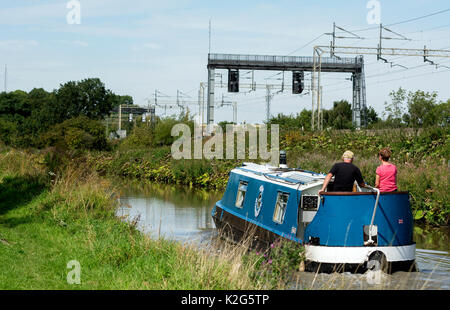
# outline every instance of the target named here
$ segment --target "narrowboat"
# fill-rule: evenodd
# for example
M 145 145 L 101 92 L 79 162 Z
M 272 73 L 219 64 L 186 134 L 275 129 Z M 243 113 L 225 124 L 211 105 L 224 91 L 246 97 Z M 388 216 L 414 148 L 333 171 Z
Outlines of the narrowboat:
M 306 260 L 306 271 L 332 272 L 339 271 L 363 272 L 367 270 L 382 270 L 386 272 L 393 272 L 398 270 L 416 271 L 415 256 L 415 242 L 413 242 L 413 221 L 408 192 L 392 192 L 380 193 L 376 188 L 356 186 L 356 192 L 330 192 L 333 184 L 332 180 L 325 191 L 318 195 L 326 175 L 300 169 L 290 169 L 284 164 L 277 167 L 252 163 L 246 163 L 230 171 L 227 186 L 222 199 L 215 204 L 212 211 L 212 216 L 217 229 L 238 240 L 249 230 L 257 246 L 268 246 L 276 240 L 281 238 L 304 245 Z

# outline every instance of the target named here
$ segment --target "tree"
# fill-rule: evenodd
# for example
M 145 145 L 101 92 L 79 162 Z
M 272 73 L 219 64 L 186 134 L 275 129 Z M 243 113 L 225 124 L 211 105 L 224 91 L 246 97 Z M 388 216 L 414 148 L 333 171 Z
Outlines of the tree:
M 47 130 L 50 126 L 54 124 L 54 121 L 51 114 L 48 113 L 48 107 L 54 99 L 53 93 L 50 93 L 41 88 L 35 88 L 28 93 L 27 99 L 31 112 L 30 116 L 24 119 L 22 124 L 21 129 L 24 135 L 32 136 L 36 137 L 38 133 Z
M 133 105 L 133 99 L 131 96 L 127 95 L 122 96 L 120 95 L 116 95 L 114 94 L 112 99 L 113 101 L 113 107 L 111 108 L 116 108 L 120 105 Z
M 49 92 L 41 88 L 35 88 L 28 93 L 23 91 L 6 92 L 0 93 L 0 104 L 1 138 L 5 143 L 20 147 L 37 146 L 42 133 L 47 131 L 51 127 L 67 120 L 83 116 L 89 119 L 99 120 L 110 113 L 113 107 L 121 104 L 133 104 L 133 99 L 129 96 L 120 96 L 113 94 L 110 90 L 106 89 L 103 83 L 97 78 L 90 78 L 79 82 L 75 81 L 70 81 L 61 85 L 59 89 Z M 78 127 L 72 130 L 73 136 L 77 133 L 80 134 L 83 129 Z M 60 129 L 64 127 L 54 127 Z
M 437 93 L 435 92 L 430 93 L 418 90 L 415 92 L 409 92 L 407 97 L 408 111 L 409 115 L 408 118 L 411 125 L 417 127 L 425 127 L 434 125 L 437 123 L 438 115 L 436 115 L 436 103 Z
M 15 91 L 6 93 L 5 91 L 0 94 L 0 117 L 9 121 L 16 122 L 21 122 L 24 118 L 29 116 L 31 114 L 31 110 L 29 104 L 27 100 L 27 93 L 20 90 Z
M 324 115 L 323 120 L 324 118 L 325 127 L 331 127 L 335 129 L 348 129 L 352 128 L 352 112 L 350 103 L 345 100 L 341 100 L 333 102 L 333 109 L 327 111 L 323 111 Z
M 44 105 L 48 102 L 51 93 L 48 92 L 41 88 L 34 88 L 29 92 L 27 97 L 28 97 L 29 104 L 32 111 L 38 109 L 42 109 Z
M 373 107 L 370 107 L 366 110 L 367 124 L 369 126 L 376 123 L 380 121 L 380 119 L 377 114 Z
M 17 125 L 14 123 L 0 118 L 0 141 L 1 141 L 7 145 L 12 144 L 10 143 L 14 142 L 15 138 L 17 135 Z
M 450 99 L 445 102 L 442 102 L 434 107 L 434 114 L 437 116 L 436 125 L 443 127 L 448 126 L 450 125 Z
M 383 115 L 386 119 L 386 123 L 392 126 L 396 127 L 401 126 L 402 121 L 402 117 L 404 113 L 405 109 L 406 91 L 400 87 L 397 91 L 391 91 L 389 95 L 391 98 L 391 103 L 385 102 L 385 110 Z
M 100 119 L 109 114 L 113 106 L 116 102 L 117 97 L 113 95 L 111 91 L 106 89 L 103 83 L 97 78 L 90 78 L 77 82 L 71 81 L 64 84 L 55 92 L 56 102 L 57 105 L 51 108 L 51 111 L 58 123 L 68 119 L 83 115 L 91 119 Z
M 311 125 L 312 111 L 310 110 L 303 109 L 297 116 L 300 125 L 303 130 L 311 130 Z
M 310 130 L 311 126 L 311 114 L 312 114 L 310 110 L 303 109 L 299 114 L 298 112 L 295 116 L 293 115 L 287 115 L 280 113 L 275 117 L 271 118 L 268 123 L 271 124 L 278 124 L 283 129 L 289 129 L 296 128 L 304 130 Z

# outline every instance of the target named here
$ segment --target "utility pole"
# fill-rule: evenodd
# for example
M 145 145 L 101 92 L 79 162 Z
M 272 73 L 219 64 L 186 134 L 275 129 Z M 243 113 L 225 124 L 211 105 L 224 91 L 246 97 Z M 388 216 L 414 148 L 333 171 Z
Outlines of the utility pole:
M 168 97 L 170 96 L 166 95 L 159 91 L 155 89 L 154 97 L 154 101 L 155 107 L 158 106 L 158 97 Z M 165 105 L 164 108 L 164 113 L 166 116 L 167 112 L 167 105 Z
M 204 120 L 204 101 L 205 103 L 204 95 L 205 87 L 203 82 L 201 82 L 200 85 L 198 95 L 199 114 L 199 123 L 203 128 Z
M 181 110 L 184 115 L 185 111 L 185 105 L 186 101 L 185 100 L 181 100 L 179 99 L 186 98 L 190 98 L 192 97 L 181 91 L 177 90 L 176 103 L 177 105 Z M 187 111 L 189 110 L 186 106 Z
M 411 40 L 404 36 L 385 27 L 380 22 L 379 33 L 379 39 L 377 56 L 377 60 L 382 60 L 386 63 L 390 62 L 389 61 L 381 57 L 383 48 L 382 47 L 382 41 L 383 39 L 388 40 L 402 40 L 411 41 Z M 385 30 L 397 36 L 398 37 L 383 37 L 383 30 Z
M 325 35 L 330 35 L 332 36 L 332 40 L 330 48 L 330 57 L 334 57 L 338 59 L 340 59 L 341 58 L 335 55 L 336 38 L 343 39 L 365 39 L 341 27 L 337 26 L 336 25 L 334 21 L 333 24 L 333 32 L 331 33 L 325 33 Z M 350 35 L 352 36 L 336 36 L 336 28 Z
M 266 87 L 266 118 L 267 122 L 269 122 L 271 113 L 270 112 L 271 98 L 272 100 L 273 95 L 271 93 L 271 87 L 272 86 L 268 85 Z

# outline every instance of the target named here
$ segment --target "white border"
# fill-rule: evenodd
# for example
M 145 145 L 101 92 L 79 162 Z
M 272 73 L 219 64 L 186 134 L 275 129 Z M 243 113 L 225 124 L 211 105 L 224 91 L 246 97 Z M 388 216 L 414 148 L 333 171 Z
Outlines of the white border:
M 383 252 L 388 262 L 404 261 L 415 260 L 415 254 L 416 244 L 404 246 L 391 246 L 369 247 L 337 247 L 327 246 L 305 245 L 305 251 L 306 259 L 310 261 L 324 263 L 332 263 L 337 264 L 341 263 L 350 264 L 361 264 L 367 261 L 372 252 L 378 251 Z

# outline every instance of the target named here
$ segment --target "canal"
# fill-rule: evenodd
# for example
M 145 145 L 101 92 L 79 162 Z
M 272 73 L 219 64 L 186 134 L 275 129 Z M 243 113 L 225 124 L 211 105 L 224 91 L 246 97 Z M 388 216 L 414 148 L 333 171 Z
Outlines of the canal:
M 119 216 L 127 220 L 136 222 L 138 229 L 154 238 L 163 238 L 194 244 L 198 246 L 207 246 L 216 235 L 215 225 L 211 217 L 211 210 L 215 202 L 221 199 L 222 193 L 218 192 L 211 192 L 168 185 L 158 185 L 139 183 L 121 185 Z M 416 226 L 414 230 L 414 239 L 416 243 L 416 259 L 419 272 L 399 272 L 389 275 L 383 273 L 369 272 L 365 274 L 336 273 L 332 274 L 303 272 L 297 272 L 293 277 L 288 289 L 441 289 L 446 290 L 450 289 L 450 258 L 449 239 L 450 231 L 449 227 L 439 228 L 425 228 Z

